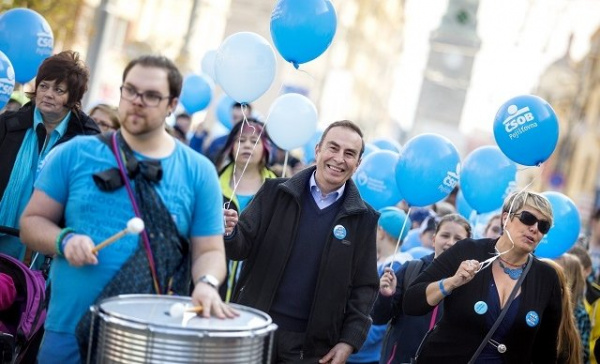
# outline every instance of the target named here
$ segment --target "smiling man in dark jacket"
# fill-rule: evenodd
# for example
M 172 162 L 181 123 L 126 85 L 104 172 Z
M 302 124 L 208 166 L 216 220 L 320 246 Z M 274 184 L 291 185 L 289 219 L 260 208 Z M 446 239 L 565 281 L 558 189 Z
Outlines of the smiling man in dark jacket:
M 339 121 L 332 124 L 325 130 L 319 143 L 315 149 L 316 167 L 305 169 L 289 179 L 272 179 L 267 181 L 238 219 L 235 210 L 225 210 L 226 224 L 226 250 L 228 258 L 246 261 L 236 289 L 237 293 L 234 301 L 269 313 L 279 328 L 276 333 L 274 358 L 278 362 L 311 363 L 344 363 L 350 354 L 361 347 L 371 324 L 369 313 L 376 296 L 378 285 L 375 242 L 378 213 L 363 201 L 355 185 L 350 178 L 360 163 L 364 147 L 361 130 L 351 121 Z

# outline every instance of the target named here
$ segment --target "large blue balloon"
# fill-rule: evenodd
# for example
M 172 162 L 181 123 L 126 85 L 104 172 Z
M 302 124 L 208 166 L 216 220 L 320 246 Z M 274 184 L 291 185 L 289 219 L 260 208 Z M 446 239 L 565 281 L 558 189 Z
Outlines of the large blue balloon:
M 501 106 L 495 117 L 494 124 L 494 137 L 499 147 L 506 156 L 517 163 L 529 166 L 536 166 L 547 160 L 553 152 L 557 144 L 559 131 L 558 119 L 550 104 L 541 98 L 533 95 L 525 95 L 512 98 Z
M 231 130 L 232 126 L 232 107 L 237 102 L 227 95 L 222 95 L 217 104 L 216 110 L 217 118 L 221 124 L 227 128 L 227 129 Z
M 497 209 L 502 206 L 504 199 L 514 189 L 517 169 L 516 164 L 510 160 L 502 153 L 498 147 L 492 146 L 483 146 L 472 151 L 462 163 L 460 177 L 460 184 L 465 199 L 469 205 L 479 213 L 486 213 Z
M 461 188 L 458 192 L 456 198 L 456 208 L 458 213 L 466 219 L 469 220 L 474 210 L 468 203 L 465 199 Z
M 542 194 L 551 202 L 553 213 L 553 225 L 549 231 L 543 238 L 535 251 L 535 256 L 553 259 L 558 257 L 568 251 L 576 242 L 580 233 L 581 223 L 580 215 L 576 206 L 570 198 L 558 192 L 542 192 Z
M 13 67 L 10 61 L 3 52 L 0 51 L 0 108 L 4 107 L 10 99 L 11 96 L 14 89 L 15 81 L 15 75 Z
M 410 139 L 402 150 L 395 172 L 399 191 L 410 206 L 423 207 L 437 202 L 447 197 L 458 183 L 460 171 L 460 157 L 454 145 L 445 137 L 435 134 L 421 134 Z
M 32 10 L 24 8 L 16 8 L 7 11 L 0 16 L 0 49 L 10 60 L 14 68 L 16 81 L 20 83 L 25 83 L 34 78 L 42 61 L 52 54 L 54 42 L 53 33 L 47 21 L 38 13 Z
M 383 150 L 389 150 L 398 153 L 400 153 L 402 146 L 396 141 L 392 139 L 388 138 L 379 138 L 372 141 L 372 144 Z
M 180 101 L 184 107 L 186 111 L 190 114 L 203 110 L 209 105 L 212 97 L 214 86 L 213 81 L 208 76 L 202 75 L 193 74 L 186 76 L 184 80 L 180 97 Z
M 402 200 L 402 198 L 398 190 L 395 174 L 390 167 L 395 165 L 398 161 L 399 155 L 393 152 L 380 150 L 372 153 L 363 159 L 359 167 L 354 175 L 354 180 L 360 192 L 362 198 L 370 204 L 374 208 L 378 210 L 384 207 L 393 206 Z
M 279 0 L 271 13 L 270 30 L 274 45 L 283 58 L 298 68 L 298 65 L 313 60 L 324 52 L 330 46 L 336 31 L 337 19 L 335 10 L 330 0 Z
M 381 149 L 374 145 L 370 143 L 365 143 L 364 150 L 362 157 L 363 158 L 372 153 L 378 151 L 382 150 Z

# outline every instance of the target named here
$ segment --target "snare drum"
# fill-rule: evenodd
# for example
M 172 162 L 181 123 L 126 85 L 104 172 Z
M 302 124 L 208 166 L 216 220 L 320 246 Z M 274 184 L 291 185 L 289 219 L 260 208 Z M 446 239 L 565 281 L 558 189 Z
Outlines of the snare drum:
M 231 304 L 241 314 L 233 319 L 203 318 L 193 313 L 186 313 L 181 317 L 173 317 L 168 313 L 172 305 L 179 302 L 191 306 L 190 297 L 143 295 L 122 295 L 103 300 L 97 305 L 91 307 L 93 314 L 90 344 L 91 348 L 87 363 L 270 363 L 271 358 L 273 335 L 277 327 L 268 315 L 258 310 L 239 305 Z

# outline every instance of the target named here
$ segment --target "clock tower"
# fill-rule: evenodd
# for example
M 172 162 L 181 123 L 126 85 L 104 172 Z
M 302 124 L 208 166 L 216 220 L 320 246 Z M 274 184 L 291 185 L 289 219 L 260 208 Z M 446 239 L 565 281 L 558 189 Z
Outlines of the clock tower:
M 449 0 L 447 9 L 438 28 L 431 33 L 430 40 L 430 51 L 424 75 L 413 127 L 412 135 L 431 132 L 440 134 L 449 138 L 461 152 L 464 146 L 464 142 L 458 129 L 467 92 L 470 84 L 471 74 L 475 57 L 480 48 L 481 42 L 477 34 L 477 12 L 479 5 L 479 0 Z

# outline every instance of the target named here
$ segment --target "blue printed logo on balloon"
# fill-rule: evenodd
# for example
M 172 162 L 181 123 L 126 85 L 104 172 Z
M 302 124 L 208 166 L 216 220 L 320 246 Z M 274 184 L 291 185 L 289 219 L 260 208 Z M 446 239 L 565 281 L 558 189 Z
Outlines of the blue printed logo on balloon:
M 0 108 L 5 106 L 9 100 L 12 93 L 14 89 L 15 81 L 15 76 L 13 67 L 10 61 L 4 53 L 0 52 Z
M 554 150 L 558 141 L 558 120 L 553 108 L 544 100 L 534 95 L 524 95 L 512 98 L 501 106 L 495 117 L 494 124 L 494 137 L 499 147 L 506 156 L 517 163 L 530 166 L 537 166 L 547 160 Z

